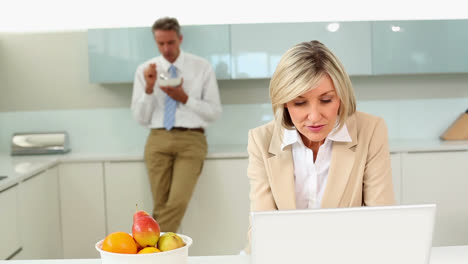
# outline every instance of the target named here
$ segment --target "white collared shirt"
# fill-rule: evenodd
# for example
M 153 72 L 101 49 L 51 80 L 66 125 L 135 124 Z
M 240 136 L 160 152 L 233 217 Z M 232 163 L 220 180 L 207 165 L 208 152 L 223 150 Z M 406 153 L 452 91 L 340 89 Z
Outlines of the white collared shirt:
M 217 119 L 222 112 L 218 87 L 215 74 L 210 64 L 207 60 L 191 54 L 180 51 L 179 56 L 173 64 L 176 68 L 177 76 L 183 78 L 183 84 L 182 86 L 188 97 L 186 104 L 179 102 L 177 104 L 174 126 L 192 128 L 205 127 L 211 122 Z M 163 128 L 164 109 L 166 94 L 159 87 L 158 81 L 154 86 L 154 90 L 152 94 L 145 94 L 146 84 L 144 77 L 144 69 L 151 63 L 156 63 L 158 75 L 162 72 L 169 76 L 168 70 L 171 64 L 163 56 L 159 56 L 146 61 L 137 68 L 134 81 L 131 107 L 134 118 L 142 125 L 149 128 Z
M 315 163 L 314 162 L 313 151 L 305 146 L 296 128 L 292 130 L 285 129 L 284 134 L 283 141 L 281 146 L 282 150 L 288 145 L 292 145 L 292 150 L 294 166 L 296 205 L 296 209 L 320 208 L 322 199 L 326 184 L 332 155 L 332 141 L 348 142 L 352 141 L 345 124 L 339 131 L 336 126 L 327 137 L 324 143 L 320 146 Z

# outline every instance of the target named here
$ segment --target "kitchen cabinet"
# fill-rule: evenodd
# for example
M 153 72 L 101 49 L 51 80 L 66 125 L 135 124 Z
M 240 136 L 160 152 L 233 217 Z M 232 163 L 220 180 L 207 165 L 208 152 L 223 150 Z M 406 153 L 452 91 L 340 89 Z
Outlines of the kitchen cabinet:
M 21 255 L 21 259 L 58 259 L 63 257 L 62 252 L 61 221 L 60 223 L 59 207 L 58 166 L 52 168 L 34 175 L 20 183 L 19 187 L 19 191 L 20 233 L 22 249 Z
M 138 65 L 154 56 L 158 53 L 156 45 L 152 36 L 150 28 L 125 28 L 103 29 L 88 29 L 89 81 L 93 83 L 106 83 L 133 82 L 135 71 Z
M 325 44 L 332 51 L 336 54 L 345 67 L 349 75 L 371 75 L 371 29 L 370 22 L 351 22 L 329 23 L 316 22 L 312 23 L 281 23 L 247 24 L 231 25 L 232 79 L 265 78 L 271 78 L 282 55 L 290 48 L 296 44 L 303 42 L 314 40 L 318 40 Z
M 95 243 L 104 238 L 106 234 L 105 208 L 104 197 L 104 187 L 103 164 L 100 162 L 90 162 L 86 163 L 64 163 L 59 165 L 59 176 L 60 208 L 62 224 L 63 257 L 75 259 L 82 258 L 99 258 L 99 254 L 94 247 Z
M 468 64 L 465 62 L 468 57 L 468 49 L 465 47 L 468 42 L 468 20 L 426 20 L 424 21 L 382 21 L 372 22 L 372 57 L 373 73 L 377 75 L 384 74 L 448 73 L 453 73 L 468 72 Z
M 18 224 L 18 210 L 17 206 L 18 202 L 18 188 L 17 184 L 0 191 L 0 211 L 1 215 L 0 220 L 0 260 L 6 259 L 12 256 L 16 252 L 20 249 L 19 233 L 18 232 L 19 228 L 22 228 Z
M 133 223 L 133 216 L 136 211 L 136 204 L 138 204 L 138 209 L 143 210 L 151 214 L 153 207 L 153 203 L 150 185 L 144 162 L 139 161 L 133 162 L 105 162 L 104 166 L 105 170 L 105 193 L 107 224 L 107 229 L 109 233 L 118 231 L 131 232 Z
M 468 187 L 468 151 L 448 151 L 444 152 L 429 152 L 401 153 L 402 165 L 402 204 L 436 203 L 437 207 L 435 226 L 433 238 L 433 246 L 442 246 L 463 245 L 468 244 L 468 230 L 466 226 L 468 222 L 468 197 L 467 193 Z
M 158 50 L 151 31 L 151 27 L 139 27 L 137 28 L 90 29 L 88 31 L 89 80 L 93 83 L 112 83 L 133 82 L 135 71 L 138 65 L 160 54 Z M 183 36 L 183 41 L 181 45 L 182 50 L 197 55 L 206 59 L 210 62 L 216 74 L 217 80 L 230 79 L 229 25 L 205 25 L 201 26 L 182 26 L 181 32 Z
M 182 26 L 181 31 L 183 37 L 183 41 L 181 46 L 184 51 L 191 53 L 206 59 L 210 62 L 215 72 L 217 80 L 222 80 L 231 79 L 231 62 L 229 25 L 204 25 L 200 26 Z
M 184 37 L 181 47 L 186 51 L 207 59 L 213 67 L 218 80 L 262 78 L 271 78 L 282 55 L 294 45 L 304 41 L 319 40 L 329 47 L 342 62 L 348 74 L 352 76 L 396 74 L 467 73 L 468 67 L 466 60 L 468 51 L 465 47 L 468 40 L 468 20 L 426 20 L 422 21 L 365 21 L 332 23 L 324 22 L 238 24 L 183 26 L 181 30 Z M 88 35 L 89 78 L 91 83 L 110 83 L 133 82 L 135 71 L 138 65 L 151 58 L 160 55 L 149 27 L 132 28 L 90 29 Z
M 394 189 L 396 204 L 400 204 L 401 202 L 401 154 L 399 153 L 391 153 L 390 155 L 391 161 L 392 177 Z
M 206 160 L 201 174 L 181 225 L 181 232 L 191 237 L 195 241 L 190 249 L 190 255 L 233 255 L 237 254 L 245 247 L 247 240 L 247 234 L 249 223 L 249 182 L 247 176 L 247 170 L 248 158 L 231 158 L 229 159 L 210 159 Z
M 249 185 L 246 173 L 248 158 L 234 159 L 207 159 L 180 227 L 179 232 L 189 236 L 195 241 L 190 250 L 190 255 L 206 255 L 237 254 L 245 246 L 248 227 L 249 203 Z M 133 217 L 136 202 L 140 208 L 151 214 L 153 205 L 150 187 L 145 165 L 143 161 L 127 162 L 105 162 L 105 186 L 107 221 L 108 232 L 121 231 L 131 232 Z

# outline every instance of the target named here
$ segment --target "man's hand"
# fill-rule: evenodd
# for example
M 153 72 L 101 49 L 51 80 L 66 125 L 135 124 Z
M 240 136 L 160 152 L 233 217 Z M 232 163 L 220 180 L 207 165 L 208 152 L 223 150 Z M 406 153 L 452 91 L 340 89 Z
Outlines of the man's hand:
M 156 65 L 155 63 L 151 63 L 144 71 L 144 76 L 146 83 L 146 90 L 145 90 L 147 94 L 152 94 L 153 92 L 154 86 L 156 82 L 157 78 L 157 72 Z
M 162 90 L 169 96 L 175 100 L 180 102 L 184 104 L 186 103 L 188 99 L 188 96 L 185 92 L 182 87 L 183 83 L 183 77 L 180 85 L 175 87 L 165 86 L 160 86 L 161 90 Z

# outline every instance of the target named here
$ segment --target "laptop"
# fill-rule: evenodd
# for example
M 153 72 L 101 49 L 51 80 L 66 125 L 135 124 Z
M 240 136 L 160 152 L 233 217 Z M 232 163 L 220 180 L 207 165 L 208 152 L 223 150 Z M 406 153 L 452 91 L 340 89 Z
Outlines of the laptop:
M 251 212 L 251 264 L 299 264 L 303 263 L 320 264 L 350 264 L 354 263 L 365 264 L 429 264 L 436 209 L 436 204 L 423 204 L 417 205 L 385 206 L 323 209 Z

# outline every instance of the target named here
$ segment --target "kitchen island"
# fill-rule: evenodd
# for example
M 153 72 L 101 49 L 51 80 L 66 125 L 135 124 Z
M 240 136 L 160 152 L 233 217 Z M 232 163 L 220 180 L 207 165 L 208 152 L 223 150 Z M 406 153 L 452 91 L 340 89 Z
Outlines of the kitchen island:
M 431 256 L 429 264 L 464 264 L 468 263 L 468 246 L 454 246 L 450 247 L 436 247 L 432 248 Z M 250 264 L 250 257 L 247 255 L 227 255 L 225 256 L 199 256 L 195 257 L 193 256 L 188 258 L 188 264 Z M 64 259 L 62 260 L 20 260 L 0 261 L 0 264 L 72 264 L 101 264 L 101 259 Z M 354 264 L 353 262 L 348 264 Z
M 136 203 L 145 211 L 151 211 L 152 201 L 141 149 L 116 152 L 82 153 L 73 151 L 64 155 L 10 157 L 9 153 L 0 154 L 0 175 L 9 176 L 0 181 L 0 210 L 10 217 L 0 219 L 2 237 L 0 241 L 0 259 L 5 259 L 15 253 L 19 247 L 24 249 L 12 259 L 93 259 L 99 257 L 95 249 L 89 246 L 103 238 L 110 232 L 121 231 L 129 232 Z M 468 245 L 468 231 L 464 224 L 468 218 L 466 190 L 468 186 L 468 141 L 452 142 L 411 140 L 413 141 L 390 141 L 393 183 L 397 201 L 402 204 L 437 203 L 436 225 L 433 238 L 433 246 Z M 248 156 L 245 145 L 215 145 L 210 148 L 203 170 L 179 232 L 192 237 L 196 242 L 190 249 L 192 256 L 212 256 L 236 254 L 245 247 L 249 213 L 249 185 L 247 175 Z

